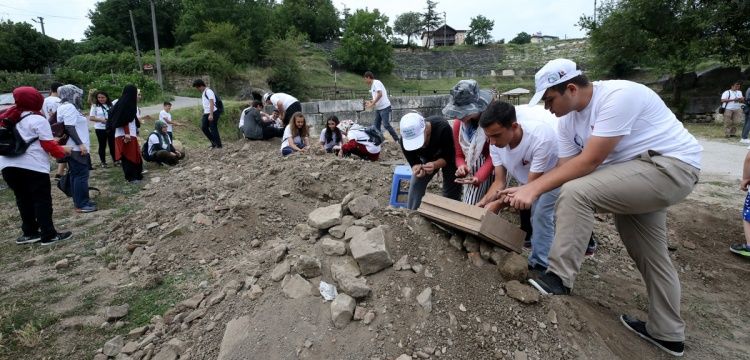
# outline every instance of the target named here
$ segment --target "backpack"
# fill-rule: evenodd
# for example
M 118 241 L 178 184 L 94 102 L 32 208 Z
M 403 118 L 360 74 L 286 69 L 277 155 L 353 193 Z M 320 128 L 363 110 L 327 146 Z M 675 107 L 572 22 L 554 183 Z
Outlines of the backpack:
M 368 135 L 370 143 L 371 141 L 375 146 L 380 146 L 384 140 L 381 132 L 373 127 L 366 127 L 363 131 Z
M 223 102 L 219 96 L 214 91 L 214 95 L 216 100 L 214 106 L 215 104 L 215 112 L 223 113 L 224 111 L 224 106 Z M 204 91 L 204 97 L 207 99 L 209 99 L 207 95 Z
M 149 143 L 148 142 L 148 137 L 141 147 L 141 155 L 144 161 L 151 162 L 152 160 L 148 150 Z
M 16 127 L 17 123 L 18 123 L 31 114 L 23 115 L 16 123 L 10 119 L 4 118 L 0 119 L 0 156 L 14 157 L 22 155 L 34 141 L 39 139 L 35 138 L 27 142 L 21 137 Z

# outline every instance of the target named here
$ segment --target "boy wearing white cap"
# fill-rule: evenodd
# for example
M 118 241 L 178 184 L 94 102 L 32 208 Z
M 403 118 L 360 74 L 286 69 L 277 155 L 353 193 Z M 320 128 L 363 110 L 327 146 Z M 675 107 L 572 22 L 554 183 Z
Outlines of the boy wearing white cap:
M 584 258 L 584 251 L 593 227 L 593 213 L 612 213 L 621 238 L 644 280 L 649 298 L 648 322 L 641 321 L 623 314 L 620 319 L 627 328 L 666 352 L 676 356 L 683 355 L 685 325 L 680 316 L 680 283 L 667 251 L 666 208 L 686 198 L 698 181 L 702 148 L 654 91 L 641 84 L 622 80 L 590 82 L 571 60 L 557 59 L 549 62 L 535 74 L 536 92 L 530 104 L 543 100 L 546 108 L 560 118 L 558 136 L 560 161 L 558 167 L 525 185 L 503 191 L 509 203 L 516 208 L 528 208 L 541 194 L 561 186 L 556 208 L 555 240 L 549 254 L 548 272 L 535 274 L 529 282 L 541 292 L 551 294 L 569 294 Z
M 453 140 L 453 133 L 448 122 L 438 116 L 431 116 L 426 119 L 417 113 L 410 113 L 403 116 L 400 121 L 401 143 L 402 150 L 412 169 L 407 205 L 408 209 L 414 210 L 419 207 L 429 182 L 438 170 L 442 169 L 443 183 L 443 196 L 456 200 L 461 200 L 461 186 L 455 182 L 456 165 L 455 160 L 455 152 Z

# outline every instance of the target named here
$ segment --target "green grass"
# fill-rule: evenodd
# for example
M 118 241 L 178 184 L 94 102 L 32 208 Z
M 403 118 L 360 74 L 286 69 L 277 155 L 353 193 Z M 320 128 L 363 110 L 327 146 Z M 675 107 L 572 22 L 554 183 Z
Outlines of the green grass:
M 725 139 L 724 130 L 723 125 L 719 123 L 683 123 L 686 129 L 692 134 L 697 137 L 712 139 Z
M 0 333 L 4 335 L 0 341 L 0 358 L 15 359 L 23 358 L 23 354 L 27 351 L 26 347 L 30 346 L 27 339 L 40 337 L 42 331 L 56 323 L 59 317 L 47 310 L 47 305 L 59 301 L 70 290 L 57 282 L 44 281 L 35 283 L 25 283 L 7 291 L 0 298 Z
M 129 306 L 129 311 L 124 320 L 128 322 L 128 328 L 130 329 L 146 325 L 154 315 L 161 315 L 167 310 L 185 298 L 178 288 L 179 284 L 183 282 L 185 278 L 178 276 L 169 276 L 164 279 L 162 283 L 156 287 L 149 289 L 134 287 L 127 288 L 117 294 L 111 305 L 119 305 L 127 303 Z

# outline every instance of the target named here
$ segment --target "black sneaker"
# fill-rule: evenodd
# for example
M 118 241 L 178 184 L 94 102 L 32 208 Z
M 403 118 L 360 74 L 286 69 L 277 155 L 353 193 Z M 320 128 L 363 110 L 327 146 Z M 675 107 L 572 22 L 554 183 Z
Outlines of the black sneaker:
M 549 272 L 542 273 L 535 273 L 528 281 L 532 286 L 545 295 L 570 295 L 571 291 L 568 287 L 564 286 L 562 281 L 556 274 Z
M 523 246 L 523 247 L 527 249 L 531 249 L 532 248 L 532 244 L 530 240 L 525 240 Z
M 595 237 L 592 232 L 591 237 L 587 246 L 587 248 L 585 252 L 585 256 L 592 256 L 596 253 L 597 247 L 597 242 Z
M 69 232 L 59 232 L 53 237 L 49 239 L 39 241 L 40 244 L 44 246 L 53 244 L 71 238 L 73 234 L 72 233 L 72 232 L 67 231 Z
M 684 352 L 684 342 L 680 341 L 665 341 L 653 338 L 646 330 L 646 323 L 635 318 L 633 318 L 627 315 L 621 315 L 620 320 L 626 328 L 635 333 L 643 339 L 651 343 L 660 349 L 674 356 L 683 356 Z
M 36 234 L 31 236 L 23 235 L 21 236 L 16 239 L 16 244 L 19 245 L 28 244 L 37 242 L 41 240 L 41 236 L 40 234 Z

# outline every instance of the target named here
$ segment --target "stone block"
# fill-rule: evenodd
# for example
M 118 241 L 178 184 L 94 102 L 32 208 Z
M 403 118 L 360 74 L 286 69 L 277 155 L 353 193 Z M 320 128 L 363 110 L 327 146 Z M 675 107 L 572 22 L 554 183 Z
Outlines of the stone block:
M 339 278 L 338 283 L 339 287 L 342 292 L 351 296 L 355 298 L 360 298 L 365 297 L 369 294 L 371 290 L 369 286 L 368 286 L 364 277 L 360 277 L 358 278 L 347 275 Z
M 318 102 L 302 102 L 301 104 L 302 112 L 307 115 L 309 114 L 320 113 L 319 109 Z
M 316 209 L 311 212 L 308 217 L 308 225 L 314 228 L 322 230 L 326 230 L 341 223 L 342 213 L 342 209 L 341 204 L 336 204 Z
M 356 305 L 355 299 L 348 295 L 341 293 L 334 300 L 331 304 L 331 314 L 333 323 L 336 328 L 343 328 L 351 321 Z
M 361 272 L 356 262 L 353 258 L 347 256 L 336 260 L 331 264 L 330 268 L 332 277 L 334 281 L 338 282 L 345 277 L 355 277 L 360 276 Z
M 351 112 L 364 111 L 364 106 L 362 100 L 356 99 L 354 100 L 338 100 L 322 101 L 318 102 L 318 109 L 321 114 L 344 112 L 349 111 Z
M 377 199 L 369 195 L 362 195 L 352 200 L 348 203 L 347 208 L 351 214 L 358 218 L 361 218 L 369 214 L 379 206 Z
M 303 298 L 301 297 L 311 296 L 311 284 L 301 276 L 297 274 L 285 277 L 282 283 L 282 290 L 285 295 L 290 298 L 294 299 Z
M 361 271 L 365 275 L 375 273 L 392 265 L 393 261 L 386 244 L 390 239 L 390 229 L 386 226 L 379 226 L 364 233 L 357 235 L 351 240 L 350 247 L 351 252 L 354 258 L 357 262 Z

